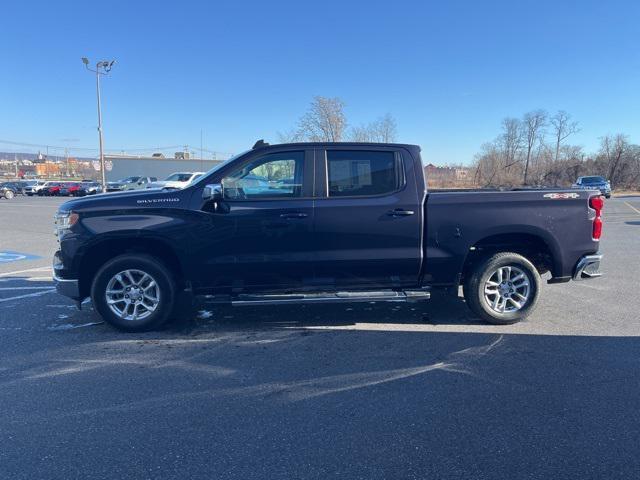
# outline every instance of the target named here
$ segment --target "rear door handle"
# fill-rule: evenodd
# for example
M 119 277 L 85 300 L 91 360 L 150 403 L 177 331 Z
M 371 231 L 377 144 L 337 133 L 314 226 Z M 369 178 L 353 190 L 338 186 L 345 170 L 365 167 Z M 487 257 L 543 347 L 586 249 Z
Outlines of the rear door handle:
M 281 218 L 290 219 L 302 219 L 307 217 L 309 216 L 305 213 L 299 212 L 293 212 L 289 213 L 284 213 L 280 215 Z
M 410 210 L 406 210 L 398 208 L 399 209 L 389 210 L 387 213 L 387 215 L 394 217 L 409 216 L 414 214 L 415 212 Z

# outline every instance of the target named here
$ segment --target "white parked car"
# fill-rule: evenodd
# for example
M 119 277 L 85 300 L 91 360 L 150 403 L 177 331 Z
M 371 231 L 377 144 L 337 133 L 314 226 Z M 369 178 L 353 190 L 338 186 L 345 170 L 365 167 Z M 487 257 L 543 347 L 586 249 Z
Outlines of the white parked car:
M 24 188 L 24 194 L 28 195 L 29 196 L 37 195 L 39 191 L 46 187 L 50 186 L 54 183 L 56 183 L 57 182 L 49 181 L 42 181 L 38 180 L 35 184 L 29 185 L 25 187 Z
M 147 188 L 162 188 L 179 189 L 183 188 L 191 183 L 204 174 L 206 172 L 177 172 L 172 174 L 163 181 L 153 182 L 148 185 Z

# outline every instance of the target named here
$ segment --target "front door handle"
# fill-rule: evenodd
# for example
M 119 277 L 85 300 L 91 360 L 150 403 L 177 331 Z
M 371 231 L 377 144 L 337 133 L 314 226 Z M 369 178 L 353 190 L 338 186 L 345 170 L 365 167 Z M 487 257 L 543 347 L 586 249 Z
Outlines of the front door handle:
M 307 217 L 309 216 L 305 213 L 299 212 L 293 212 L 289 213 L 284 213 L 280 215 L 281 218 L 290 219 L 302 219 Z
M 393 217 L 397 217 L 408 216 L 412 215 L 416 212 L 410 210 L 406 210 L 398 208 L 399 209 L 389 210 L 386 214 Z

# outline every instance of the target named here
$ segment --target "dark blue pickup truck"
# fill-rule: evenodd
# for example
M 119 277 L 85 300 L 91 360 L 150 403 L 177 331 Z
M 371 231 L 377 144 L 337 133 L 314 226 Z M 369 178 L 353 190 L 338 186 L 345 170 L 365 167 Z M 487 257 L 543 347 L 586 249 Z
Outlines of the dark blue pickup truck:
M 80 302 L 90 296 L 97 311 L 111 324 L 126 331 L 154 329 L 173 316 L 183 296 L 207 294 L 215 301 L 243 305 L 307 302 L 414 301 L 428 299 L 433 289 L 445 289 L 456 295 L 461 284 L 466 302 L 474 313 L 490 323 L 513 323 L 527 316 L 537 303 L 542 275 L 550 271 L 549 284 L 599 277 L 602 198 L 598 191 L 566 189 L 427 191 L 419 147 L 410 144 L 312 143 L 269 145 L 259 140 L 253 148 L 219 165 L 183 190 L 148 190 L 99 195 L 63 203 L 55 218 L 60 247 L 54 258 L 54 278 L 59 292 Z

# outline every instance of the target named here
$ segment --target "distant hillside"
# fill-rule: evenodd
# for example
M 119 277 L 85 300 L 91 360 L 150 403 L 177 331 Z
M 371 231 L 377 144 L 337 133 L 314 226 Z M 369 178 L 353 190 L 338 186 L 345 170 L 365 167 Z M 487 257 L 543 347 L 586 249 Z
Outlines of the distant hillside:
M 0 152 L 0 160 L 12 160 L 16 159 L 21 160 L 29 160 L 33 161 L 38 159 L 38 153 L 14 152 Z M 96 159 L 96 157 L 82 157 L 70 156 L 80 161 L 91 161 Z M 49 154 L 49 160 L 62 160 L 66 157 L 62 156 Z

